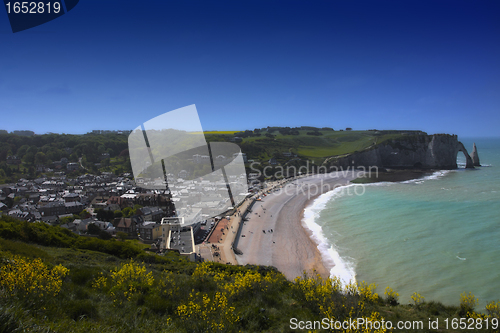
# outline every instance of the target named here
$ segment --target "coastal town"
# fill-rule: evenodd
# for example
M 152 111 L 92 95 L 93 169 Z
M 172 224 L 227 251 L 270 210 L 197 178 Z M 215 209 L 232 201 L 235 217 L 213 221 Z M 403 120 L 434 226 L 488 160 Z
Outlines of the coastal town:
M 79 235 L 107 239 L 114 237 L 124 239 L 136 239 L 160 253 L 171 249 L 188 256 L 193 260 L 200 260 L 200 250 L 196 251 L 195 245 L 208 241 L 218 243 L 221 239 L 214 231 L 217 225 L 226 223 L 226 216 L 234 213 L 236 209 L 227 196 L 228 187 L 232 186 L 234 192 L 239 191 L 237 179 L 230 178 L 231 183 L 207 183 L 206 181 L 184 180 L 185 174 L 168 175 L 171 182 L 167 188 L 162 184 L 147 188 L 148 179 L 140 178 L 135 181 L 131 174 L 116 175 L 110 172 L 103 172 L 99 175 L 85 174 L 73 179 L 66 176 L 64 171 L 59 171 L 57 175 L 50 177 L 42 177 L 31 180 L 19 179 L 17 183 L 0 185 L 0 214 L 35 223 L 40 222 L 67 229 Z M 178 209 L 183 211 L 181 215 L 176 211 L 175 198 L 185 194 L 190 204 Z M 222 256 L 214 250 L 204 256 L 208 259 L 221 261 Z M 249 192 L 240 194 L 240 199 L 253 194 Z M 184 222 L 185 218 L 177 215 L 188 216 L 189 223 Z M 251 185 L 252 192 L 260 187 Z M 71 168 L 71 163 L 66 163 L 66 169 Z M 247 190 L 245 185 L 241 190 Z

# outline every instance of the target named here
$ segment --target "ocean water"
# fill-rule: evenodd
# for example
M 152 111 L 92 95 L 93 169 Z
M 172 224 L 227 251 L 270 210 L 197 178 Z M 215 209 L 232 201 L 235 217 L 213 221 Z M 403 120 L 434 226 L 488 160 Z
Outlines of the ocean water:
M 414 291 L 424 296 L 426 301 L 434 300 L 458 306 L 461 292 L 472 292 L 479 300 L 479 308 L 483 309 L 487 301 L 500 301 L 500 138 L 490 139 L 461 139 L 468 150 L 472 151 L 472 143 L 476 142 L 482 167 L 472 170 L 464 170 L 465 159 L 460 152 L 457 160 L 461 169 L 449 171 L 439 171 L 423 179 L 399 183 L 381 183 L 364 186 L 351 185 L 350 191 L 336 189 L 321 196 L 305 209 L 304 221 L 312 231 L 324 258 L 335 265 L 330 274 L 340 276 L 345 282 L 352 279 L 378 284 L 377 292 L 382 295 L 387 285 L 400 294 L 400 302 L 408 303 Z

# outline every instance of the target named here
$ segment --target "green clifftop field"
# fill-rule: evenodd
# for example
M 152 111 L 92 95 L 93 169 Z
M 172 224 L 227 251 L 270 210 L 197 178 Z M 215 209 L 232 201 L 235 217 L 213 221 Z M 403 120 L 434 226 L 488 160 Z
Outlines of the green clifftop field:
M 403 133 L 423 133 L 418 131 L 379 131 L 375 130 L 361 131 L 345 130 L 337 131 L 327 128 L 303 127 L 296 128 L 282 127 L 271 127 L 252 131 L 236 132 L 231 135 L 242 139 L 241 142 L 236 141 L 240 146 L 243 152 L 247 154 L 248 159 L 253 159 L 260 161 L 266 161 L 272 157 L 280 158 L 283 153 L 292 153 L 304 159 L 308 159 L 320 164 L 328 157 L 346 154 L 365 149 L 373 145 L 381 143 L 390 139 L 394 139 L 403 136 Z M 206 134 L 208 141 L 218 141 L 222 138 L 228 141 L 231 136 L 227 134 L 223 135 Z
M 368 332 L 383 332 L 391 330 L 369 328 L 361 320 L 381 323 L 390 321 L 394 327 L 398 321 L 410 321 L 415 329 L 394 329 L 393 332 L 466 332 L 458 328 L 463 323 L 475 325 L 475 331 L 497 332 L 498 325 L 499 303 L 491 302 L 481 314 L 475 311 L 476 300 L 472 294 L 462 294 L 459 306 L 445 306 L 436 302 L 425 302 L 421 295 L 413 294 L 413 304 L 398 304 L 398 293 L 387 287 L 385 294 L 377 294 L 373 285 L 361 283 L 344 286 L 336 279 L 323 280 L 318 277 L 304 277 L 288 282 L 280 272 L 271 267 L 253 266 L 234 266 L 215 263 L 193 263 L 173 252 L 161 256 L 144 251 L 144 246 L 133 241 L 105 240 L 74 235 L 62 228 L 48 226 L 43 223 L 29 223 L 2 216 L 0 220 L 0 332 L 86 332 L 91 330 L 102 332 L 315 332 L 323 331 Z M 351 323 L 350 328 L 335 330 L 335 323 Z M 429 329 L 429 320 L 439 323 L 439 329 Z

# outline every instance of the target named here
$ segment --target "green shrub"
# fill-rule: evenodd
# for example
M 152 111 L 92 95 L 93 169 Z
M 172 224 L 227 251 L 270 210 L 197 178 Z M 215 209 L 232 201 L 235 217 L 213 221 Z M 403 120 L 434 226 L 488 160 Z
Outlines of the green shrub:
M 76 321 L 86 318 L 97 320 L 98 318 L 98 311 L 94 304 L 93 304 L 91 300 L 87 299 L 82 300 L 78 298 L 77 300 L 73 300 L 68 303 L 65 307 L 65 311 L 68 317 Z
M 17 319 L 15 313 L 14 315 L 14 310 L 13 306 L 7 307 L 0 306 L 0 333 L 6 333 L 15 332 L 19 330 L 18 317 Z
M 20 241 L 14 241 L 0 238 L 0 251 L 6 251 L 15 254 L 30 258 L 40 258 L 45 259 L 49 258 L 48 254 L 43 250 L 36 246 L 31 245 Z
M 94 279 L 98 272 L 98 269 L 85 266 L 81 266 L 75 268 L 70 271 L 70 276 L 69 276 L 72 282 L 77 285 L 86 285 L 86 284 Z
M 91 250 L 111 254 L 123 258 L 133 258 L 142 252 L 140 248 L 129 242 L 118 242 L 113 239 L 108 240 L 79 236 L 66 229 L 59 227 L 50 226 L 44 223 L 39 222 L 31 223 L 2 216 L 0 219 L 0 237 L 11 240 L 15 240 L 47 246 L 54 247 L 75 248 Z

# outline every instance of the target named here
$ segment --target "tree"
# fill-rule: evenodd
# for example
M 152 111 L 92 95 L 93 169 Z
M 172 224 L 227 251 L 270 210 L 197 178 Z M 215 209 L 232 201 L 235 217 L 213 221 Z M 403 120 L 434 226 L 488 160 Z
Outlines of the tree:
M 76 219 L 75 218 L 74 216 L 65 216 L 60 219 L 60 223 L 62 224 L 66 224 L 70 222 L 72 222 Z
M 97 219 L 103 221 L 112 221 L 112 220 L 114 217 L 114 212 L 109 210 L 97 209 L 95 211 Z
M 117 232 L 116 236 L 122 241 L 123 241 L 128 238 L 128 234 L 124 232 L 118 231 L 120 232 Z
M 92 215 L 86 210 L 81 210 L 83 211 L 79 214 L 79 218 L 81 219 L 85 219 L 90 217 Z
M 129 150 L 127 149 L 125 149 L 121 151 L 119 155 L 119 157 L 125 157 L 129 156 Z
M 116 167 L 118 168 L 114 169 L 114 173 L 117 177 L 118 176 L 123 172 L 123 168 L 121 167 Z
M 127 218 L 133 215 L 133 213 L 134 213 L 132 208 L 131 207 L 127 207 L 122 210 L 123 217 L 126 217 Z
M 25 154 L 22 159 L 26 164 L 33 164 L 35 160 L 35 154 L 31 152 L 29 152 Z
M 54 147 L 50 147 L 46 152 L 46 157 L 48 161 L 57 161 L 61 159 L 61 155 L 62 155 L 60 151 Z
M 21 146 L 21 147 L 17 149 L 16 156 L 18 156 L 18 158 L 22 158 L 26 153 L 27 151 L 30 147 L 28 145 L 25 145 Z M 12 155 L 11 153 L 10 155 Z
M 32 153 L 34 155 L 38 152 L 38 148 L 34 145 L 30 146 L 27 150 L 26 153 Z
M 82 155 L 81 162 L 82 165 L 87 168 L 88 166 L 89 168 L 89 162 L 88 164 L 86 155 Z
M 108 232 L 101 230 L 99 233 L 99 238 L 104 240 L 108 240 L 112 238 L 112 237 Z
M 99 227 L 94 223 L 90 223 L 87 227 L 87 233 L 94 235 L 99 235 L 101 231 Z
M 37 152 L 35 155 L 35 164 L 45 164 L 46 162 L 46 155 L 42 152 Z
M 30 166 L 28 170 L 29 174 L 31 177 L 35 177 L 36 171 L 34 167 L 35 166 Z

